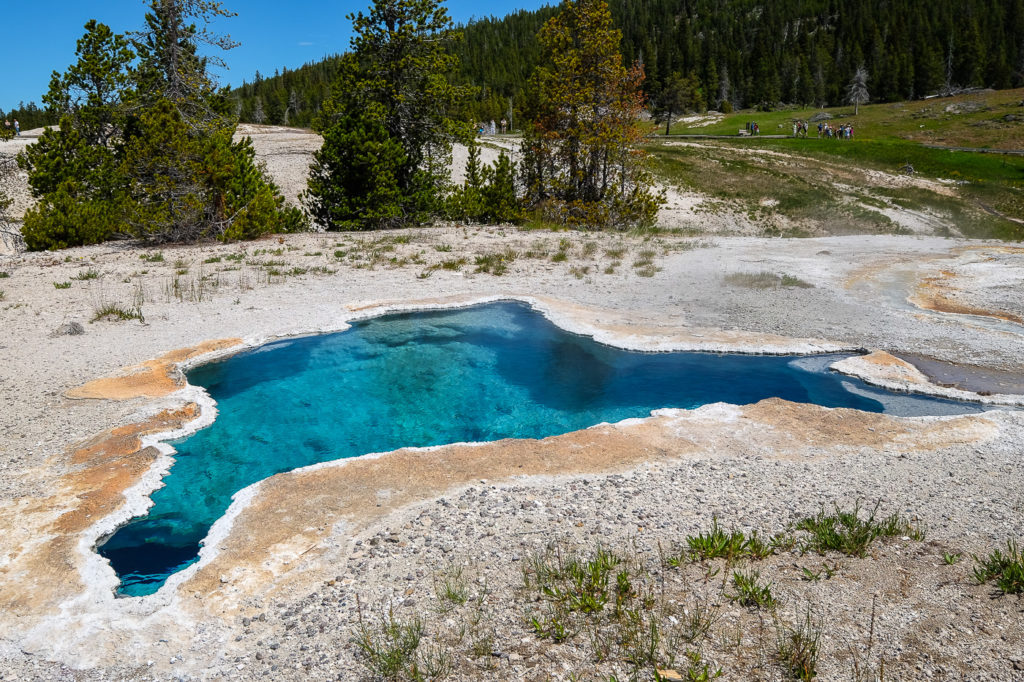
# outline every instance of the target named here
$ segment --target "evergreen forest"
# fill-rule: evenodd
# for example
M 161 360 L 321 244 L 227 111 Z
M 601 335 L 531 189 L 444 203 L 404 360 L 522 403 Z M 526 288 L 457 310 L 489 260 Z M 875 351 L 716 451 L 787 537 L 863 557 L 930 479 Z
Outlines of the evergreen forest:
M 1001 89 L 1024 86 L 1024 0 L 772 0 L 610 0 L 613 21 L 623 33 L 621 49 L 626 64 L 642 63 L 645 71 L 644 93 L 655 101 L 671 83 L 689 83 L 687 109 L 778 108 L 785 105 L 832 106 L 845 102 L 847 84 L 862 66 L 866 71 L 871 102 L 903 101 L 975 88 Z M 558 10 L 549 7 L 534 11 L 520 11 L 501 18 L 480 18 L 462 27 L 463 39 L 452 46 L 459 59 L 458 84 L 473 86 L 473 96 L 456 115 L 465 120 L 510 120 L 515 128 L 526 105 L 527 82 L 542 56 L 537 32 Z M 338 76 L 343 58 L 335 56 L 266 78 L 260 76 L 232 92 L 240 119 L 250 122 L 310 126 Z

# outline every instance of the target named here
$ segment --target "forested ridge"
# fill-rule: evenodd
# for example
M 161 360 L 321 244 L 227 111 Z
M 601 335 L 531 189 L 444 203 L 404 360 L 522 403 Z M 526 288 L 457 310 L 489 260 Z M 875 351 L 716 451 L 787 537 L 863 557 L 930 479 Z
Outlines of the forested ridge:
M 610 0 L 612 14 L 623 35 L 621 49 L 627 63 L 642 62 L 646 73 L 645 93 L 655 98 L 673 77 L 688 78 L 693 85 L 692 108 L 772 108 L 784 105 L 835 105 L 843 103 L 847 84 L 860 65 L 867 69 L 871 102 L 908 100 L 969 87 L 1010 88 L 1024 86 L 1024 0 L 739 0 Z M 459 115 L 470 120 L 509 117 L 510 101 L 514 120 L 525 104 L 526 84 L 540 56 L 536 33 L 556 9 L 544 8 L 536 11 L 520 11 L 502 18 L 477 19 L 462 27 L 463 39 L 453 47 L 460 60 L 458 79 L 477 88 L 471 106 Z M 308 126 L 328 94 L 341 62 L 337 56 L 245 84 L 234 92 L 240 116 L 244 121 Z

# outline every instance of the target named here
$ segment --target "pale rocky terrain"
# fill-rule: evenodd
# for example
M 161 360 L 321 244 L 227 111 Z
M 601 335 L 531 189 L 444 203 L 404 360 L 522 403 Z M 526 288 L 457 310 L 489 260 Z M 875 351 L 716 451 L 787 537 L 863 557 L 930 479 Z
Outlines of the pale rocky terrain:
M 819 680 L 876 679 L 864 669 L 885 666 L 885 680 L 1024 680 L 1024 601 L 974 581 L 972 558 L 1024 536 L 1024 412 L 1007 409 L 950 418 L 897 418 L 769 400 L 752 406 L 710 405 L 544 439 L 389 453 L 277 475 L 242 492 L 209 539 L 201 560 L 148 599 L 115 599 L 113 571 L 91 551 L 97 539 L 146 506 L 146 497 L 172 462 L 157 433 L 193 428 L 214 415 L 201 390 L 183 385 L 177 366 L 285 335 L 342 330 L 351 319 L 388 310 L 512 298 L 529 302 L 561 326 L 623 347 L 786 353 L 866 349 L 916 359 L 927 375 L 955 369 L 966 397 L 1024 393 L 1021 287 L 1024 282 L 1024 248 L 920 235 L 771 239 L 722 233 L 592 234 L 451 225 L 386 233 L 289 235 L 242 244 L 154 247 L 119 243 L 47 253 L 0 256 L 0 531 L 0 680 L 369 679 L 354 637 L 389 611 L 401 622 L 425 621 L 422 651 L 448 651 L 449 680 L 629 679 L 631 647 L 620 631 L 605 631 L 574 615 L 580 632 L 561 644 L 537 636 L 530 622 L 551 607 L 522 581 L 543 557 L 609 549 L 625 559 L 638 590 L 651 594 L 660 630 L 660 660 L 686 673 L 685 651 L 697 651 L 729 680 L 787 679 L 775 656 L 779 639 L 809 611 L 820 633 Z M 671 567 L 665 560 L 690 536 L 719 524 L 768 536 L 821 509 L 858 503 L 903 516 L 925 533 L 877 543 L 863 559 L 786 550 L 755 565 L 781 602 L 775 611 L 756 611 L 732 602 L 731 570 L 722 560 Z M 297 130 L 253 130 L 256 147 L 288 198 L 297 198 L 316 138 Z M 855 373 L 940 393 L 945 390 L 880 353 Z M 143 321 L 91 320 L 105 304 L 141 309 Z M 686 639 L 685 624 L 694 612 L 716 617 L 706 636 Z M 477 272 L 476 258 L 504 252 L 506 273 Z M 810 286 L 752 286 L 762 273 L 791 276 Z

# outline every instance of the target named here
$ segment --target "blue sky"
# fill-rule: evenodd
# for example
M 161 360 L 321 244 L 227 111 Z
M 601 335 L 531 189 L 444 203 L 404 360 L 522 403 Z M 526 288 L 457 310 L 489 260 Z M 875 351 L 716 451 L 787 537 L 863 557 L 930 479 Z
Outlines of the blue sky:
M 75 44 L 88 20 L 94 18 L 120 33 L 141 28 L 145 11 L 145 0 L 53 0 L 37 4 L 23 0 L 4 0 L 0 16 L 9 33 L 0 44 L 0 108 L 7 110 L 17 106 L 20 101 L 40 103 L 53 71 L 64 71 L 74 60 Z M 221 22 L 214 27 L 219 32 L 231 35 L 241 46 L 223 55 L 231 70 L 215 73 L 222 84 L 239 85 L 244 79 L 251 81 L 256 71 L 268 76 L 283 65 L 292 68 L 347 49 L 351 33 L 345 14 L 368 9 L 371 0 L 226 0 L 225 6 L 239 14 L 235 18 Z M 535 9 L 547 4 L 556 4 L 558 0 L 491 0 L 487 2 L 468 0 L 448 0 L 449 13 L 456 22 L 464 22 L 475 16 L 503 16 L 518 9 Z

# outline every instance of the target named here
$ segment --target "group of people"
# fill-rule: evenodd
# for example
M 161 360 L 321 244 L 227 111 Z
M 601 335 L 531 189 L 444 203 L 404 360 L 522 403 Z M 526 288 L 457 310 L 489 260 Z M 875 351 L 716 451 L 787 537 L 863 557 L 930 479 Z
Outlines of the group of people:
M 854 136 L 854 129 L 852 124 L 845 124 L 835 127 L 829 124 L 819 123 L 818 128 L 818 138 L 824 137 L 828 139 L 852 139 Z
M 746 126 L 748 136 L 749 135 L 759 135 L 760 131 L 759 124 L 755 122 L 748 122 Z
M 20 124 L 18 120 L 14 119 L 13 123 L 14 135 L 20 137 Z M 10 130 L 12 126 L 10 120 L 5 119 L 4 124 L 5 128 Z
M 485 122 L 482 122 L 477 125 L 477 132 L 481 135 L 493 135 L 497 134 L 498 128 L 493 118 L 489 123 Z M 502 135 L 508 132 L 508 122 L 503 118 L 500 122 L 500 131 Z
M 818 130 L 818 138 L 835 139 L 852 139 L 854 135 L 854 129 L 852 124 L 844 124 L 837 127 L 819 121 L 817 128 Z M 807 122 L 803 120 L 798 120 L 793 122 L 792 127 L 793 137 L 802 137 L 806 138 L 808 134 L 809 126 Z

